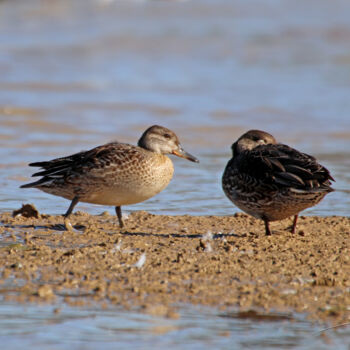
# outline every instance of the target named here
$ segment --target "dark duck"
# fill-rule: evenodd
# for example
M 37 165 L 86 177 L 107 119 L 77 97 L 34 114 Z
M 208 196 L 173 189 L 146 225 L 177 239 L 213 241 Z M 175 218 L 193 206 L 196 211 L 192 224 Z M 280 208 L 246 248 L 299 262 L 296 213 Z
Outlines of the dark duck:
M 256 130 L 250 130 L 241 136 L 232 146 L 233 155 L 226 166 L 222 179 L 222 187 L 227 197 L 240 209 L 256 218 L 263 220 L 265 224 L 265 232 L 267 236 L 271 234 L 269 222 L 279 220 L 294 216 L 291 232 L 295 232 L 299 212 L 317 204 L 329 193 L 334 191 L 330 183 L 334 180 L 329 171 L 312 156 L 301 152 L 284 144 L 277 143 L 275 138 L 267 132 Z

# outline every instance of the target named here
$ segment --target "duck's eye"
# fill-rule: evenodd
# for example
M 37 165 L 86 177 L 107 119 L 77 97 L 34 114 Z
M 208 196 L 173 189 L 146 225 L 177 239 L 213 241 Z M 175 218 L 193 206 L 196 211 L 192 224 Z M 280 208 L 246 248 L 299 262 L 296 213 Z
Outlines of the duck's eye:
M 170 139 L 171 137 L 171 135 L 167 133 L 165 135 L 164 133 L 164 137 L 167 139 Z

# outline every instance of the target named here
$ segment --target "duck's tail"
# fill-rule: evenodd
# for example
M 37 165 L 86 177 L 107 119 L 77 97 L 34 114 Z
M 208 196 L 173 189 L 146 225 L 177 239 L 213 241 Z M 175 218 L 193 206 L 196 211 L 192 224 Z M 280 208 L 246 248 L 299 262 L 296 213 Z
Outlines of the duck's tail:
M 39 180 L 34 182 L 28 183 L 20 186 L 20 188 L 30 188 L 37 187 L 41 185 L 48 183 L 46 182 L 53 180 L 47 177 L 44 177 Z

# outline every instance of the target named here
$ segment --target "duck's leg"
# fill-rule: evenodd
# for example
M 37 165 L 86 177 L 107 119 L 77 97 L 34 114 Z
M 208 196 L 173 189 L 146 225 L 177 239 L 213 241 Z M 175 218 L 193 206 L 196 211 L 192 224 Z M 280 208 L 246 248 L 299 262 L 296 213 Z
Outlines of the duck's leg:
M 79 197 L 77 196 L 75 196 L 72 201 L 67 211 L 64 215 L 64 228 L 68 231 L 74 231 L 73 227 L 68 218 L 72 212 L 74 208 L 78 203 L 79 201 Z
M 116 206 L 115 209 L 118 219 L 120 228 L 123 228 L 124 226 L 123 220 L 122 219 L 122 215 L 121 206 Z
M 265 228 L 265 234 L 267 235 L 271 235 L 271 231 L 269 225 L 269 221 L 266 219 L 262 219 L 264 220 Z
M 295 234 L 293 233 L 295 233 L 298 217 L 298 214 L 294 216 L 293 222 L 291 230 L 291 233 Z
M 72 212 L 74 208 L 78 203 L 79 201 L 79 197 L 77 196 L 75 196 L 72 201 L 67 211 L 64 215 L 65 218 L 67 218 Z

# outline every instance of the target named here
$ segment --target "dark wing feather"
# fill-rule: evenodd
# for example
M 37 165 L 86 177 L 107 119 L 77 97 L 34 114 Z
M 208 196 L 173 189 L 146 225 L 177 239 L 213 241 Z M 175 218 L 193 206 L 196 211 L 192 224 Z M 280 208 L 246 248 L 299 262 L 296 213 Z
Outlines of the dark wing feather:
M 53 176 L 51 177 L 64 176 L 68 172 L 78 167 L 86 165 L 96 162 L 96 158 L 100 161 L 110 153 L 111 149 L 107 145 L 103 145 L 88 151 L 84 151 L 68 156 L 55 159 L 49 161 L 30 163 L 29 166 L 40 167 L 45 170 L 37 172 L 32 175 L 33 177 L 40 176 Z
M 66 178 L 75 173 L 82 173 L 87 169 L 97 169 L 110 164 L 119 144 L 120 143 L 114 142 L 97 147 L 88 151 L 84 151 L 68 156 L 55 159 L 48 161 L 30 163 L 29 166 L 40 167 L 44 170 L 37 172 L 32 175 L 33 177 L 42 176 L 42 179 L 32 183 L 26 184 L 21 186 L 22 188 L 33 187 L 44 184 L 49 181 L 60 178 Z M 113 161 L 117 163 L 117 161 L 114 157 Z
M 332 191 L 331 184 L 334 180 L 327 169 L 318 163 L 314 157 L 296 150 L 286 145 L 280 144 L 270 145 L 259 146 L 249 151 L 244 151 L 232 159 L 236 168 L 238 173 L 243 173 L 248 175 L 267 184 L 276 185 L 284 187 L 290 187 L 304 190 L 317 188 Z

